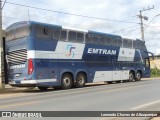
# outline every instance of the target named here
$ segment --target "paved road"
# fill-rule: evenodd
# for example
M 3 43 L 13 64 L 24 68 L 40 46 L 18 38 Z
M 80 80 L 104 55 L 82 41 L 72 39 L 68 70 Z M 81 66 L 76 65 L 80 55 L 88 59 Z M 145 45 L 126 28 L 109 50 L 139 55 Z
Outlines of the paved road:
M 23 92 L 25 93 L 19 93 L 22 95 L 18 95 L 15 97 L 10 98 L 1 97 L 0 100 L 0 111 L 55 111 L 140 111 L 144 110 L 155 111 L 160 111 L 160 80 L 141 80 L 143 81 L 135 82 L 122 83 L 114 84 L 107 84 L 95 86 L 88 86 L 83 88 L 66 90 L 50 90 L 47 92 L 40 92 L 36 90 L 26 91 Z M 109 119 L 107 118 L 85 118 L 86 120 L 91 119 L 91 120 L 98 119 L 102 120 Z M 80 120 L 83 118 L 79 118 Z M 139 118 L 140 120 L 143 118 Z M 110 118 L 113 119 L 115 118 Z

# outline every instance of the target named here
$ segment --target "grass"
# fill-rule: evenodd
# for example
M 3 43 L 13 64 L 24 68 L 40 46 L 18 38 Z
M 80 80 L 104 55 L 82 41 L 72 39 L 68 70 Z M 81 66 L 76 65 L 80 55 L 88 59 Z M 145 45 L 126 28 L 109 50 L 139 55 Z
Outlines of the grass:
M 160 77 L 160 69 L 154 68 L 155 69 L 151 69 L 151 77 Z

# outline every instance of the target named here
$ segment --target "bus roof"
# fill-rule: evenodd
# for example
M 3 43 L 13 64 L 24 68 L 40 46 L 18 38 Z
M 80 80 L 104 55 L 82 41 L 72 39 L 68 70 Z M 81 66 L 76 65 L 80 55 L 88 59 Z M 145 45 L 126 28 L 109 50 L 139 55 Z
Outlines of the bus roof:
M 21 26 L 30 25 L 42 25 L 50 27 L 53 27 L 58 29 L 62 29 L 62 26 L 58 25 L 51 24 L 38 22 L 32 21 L 19 21 L 21 22 L 17 22 L 12 24 L 8 26 L 6 30 L 12 29 L 13 27 L 17 27 L 16 28 Z
M 113 38 L 114 39 L 120 38 L 121 40 L 121 36 L 117 35 L 110 34 L 101 32 L 93 31 L 89 30 L 88 32 L 89 34 L 102 35 Z
M 75 28 L 70 27 L 62 26 L 63 29 L 76 31 L 79 32 L 89 33 L 88 32 L 88 30 L 81 29 Z
M 19 21 L 21 22 L 17 22 L 10 25 L 6 28 L 7 31 L 15 27 L 17 28 L 18 27 L 27 25 L 29 23 L 26 21 Z

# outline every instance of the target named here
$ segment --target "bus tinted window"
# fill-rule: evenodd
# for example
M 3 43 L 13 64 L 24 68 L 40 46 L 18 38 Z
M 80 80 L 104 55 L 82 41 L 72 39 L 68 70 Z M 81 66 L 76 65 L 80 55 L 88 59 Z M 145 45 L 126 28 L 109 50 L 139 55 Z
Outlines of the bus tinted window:
M 30 32 L 29 27 L 19 27 L 21 28 L 17 28 L 15 31 L 15 38 L 19 38 L 24 37 L 29 35 L 29 30 Z
M 84 40 L 84 34 L 82 33 L 77 33 L 77 42 L 81 42 L 81 44 Z
M 118 46 L 122 46 L 122 39 L 117 39 L 118 41 Z
M 91 39 L 90 35 L 86 34 L 85 39 L 86 44 L 87 43 L 91 43 L 92 42 Z
M 99 41 L 101 45 L 102 43 L 104 46 L 106 42 L 104 41 L 106 41 L 104 36 L 99 36 Z
M 10 30 L 6 32 L 6 40 L 13 40 L 15 37 L 14 30 Z
M 58 30 L 54 29 L 56 30 L 53 30 L 53 39 L 59 40 L 60 34 L 60 30 L 56 29 Z
M 41 38 L 51 39 L 52 37 L 52 29 L 50 28 L 45 27 L 41 26 L 37 26 L 36 29 L 36 37 Z
M 117 46 L 118 44 L 118 40 L 116 39 L 112 39 L 112 44 L 113 46 Z
M 29 26 L 21 26 L 23 27 L 19 27 L 15 29 L 13 29 L 6 31 L 6 40 L 11 40 L 24 37 L 28 36 L 30 34 L 30 30 Z
M 97 35 L 93 35 L 92 38 L 92 43 L 97 44 L 99 44 L 99 39 Z
M 137 49 L 141 49 L 141 42 L 139 41 L 137 41 Z
M 132 48 L 132 40 L 124 39 L 123 40 L 123 47 Z
M 76 32 L 70 31 L 69 32 L 68 41 L 76 41 Z
M 111 45 L 111 38 L 107 37 L 105 37 L 106 41 L 106 45 Z
M 137 50 L 137 41 L 134 40 L 133 43 L 133 48 L 136 48 Z
M 60 40 L 65 41 L 67 36 L 67 31 L 65 30 L 63 30 L 61 31 Z
M 141 47 L 142 50 L 147 51 L 146 47 L 144 42 L 142 42 Z
M 132 48 L 132 40 L 128 40 L 128 47 L 131 48 Z

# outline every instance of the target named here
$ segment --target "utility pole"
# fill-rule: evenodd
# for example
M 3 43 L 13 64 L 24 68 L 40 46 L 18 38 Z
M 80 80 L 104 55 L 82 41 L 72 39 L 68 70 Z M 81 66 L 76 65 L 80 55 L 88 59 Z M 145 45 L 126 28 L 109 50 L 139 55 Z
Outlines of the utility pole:
M 3 39 L 2 26 L 2 13 L 1 0 L 0 1 L 0 89 L 4 89 L 5 87 L 4 73 L 4 61 L 3 48 Z
M 144 39 L 144 30 L 143 23 L 143 19 L 148 21 L 148 17 L 147 16 L 143 16 L 142 13 L 144 11 L 150 10 L 155 8 L 154 7 L 153 5 L 152 7 L 144 8 L 141 10 L 140 11 L 140 15 L 137 16 L 140 18 L 141 34 L 141 37 L 142 41 L 146 41 Z

